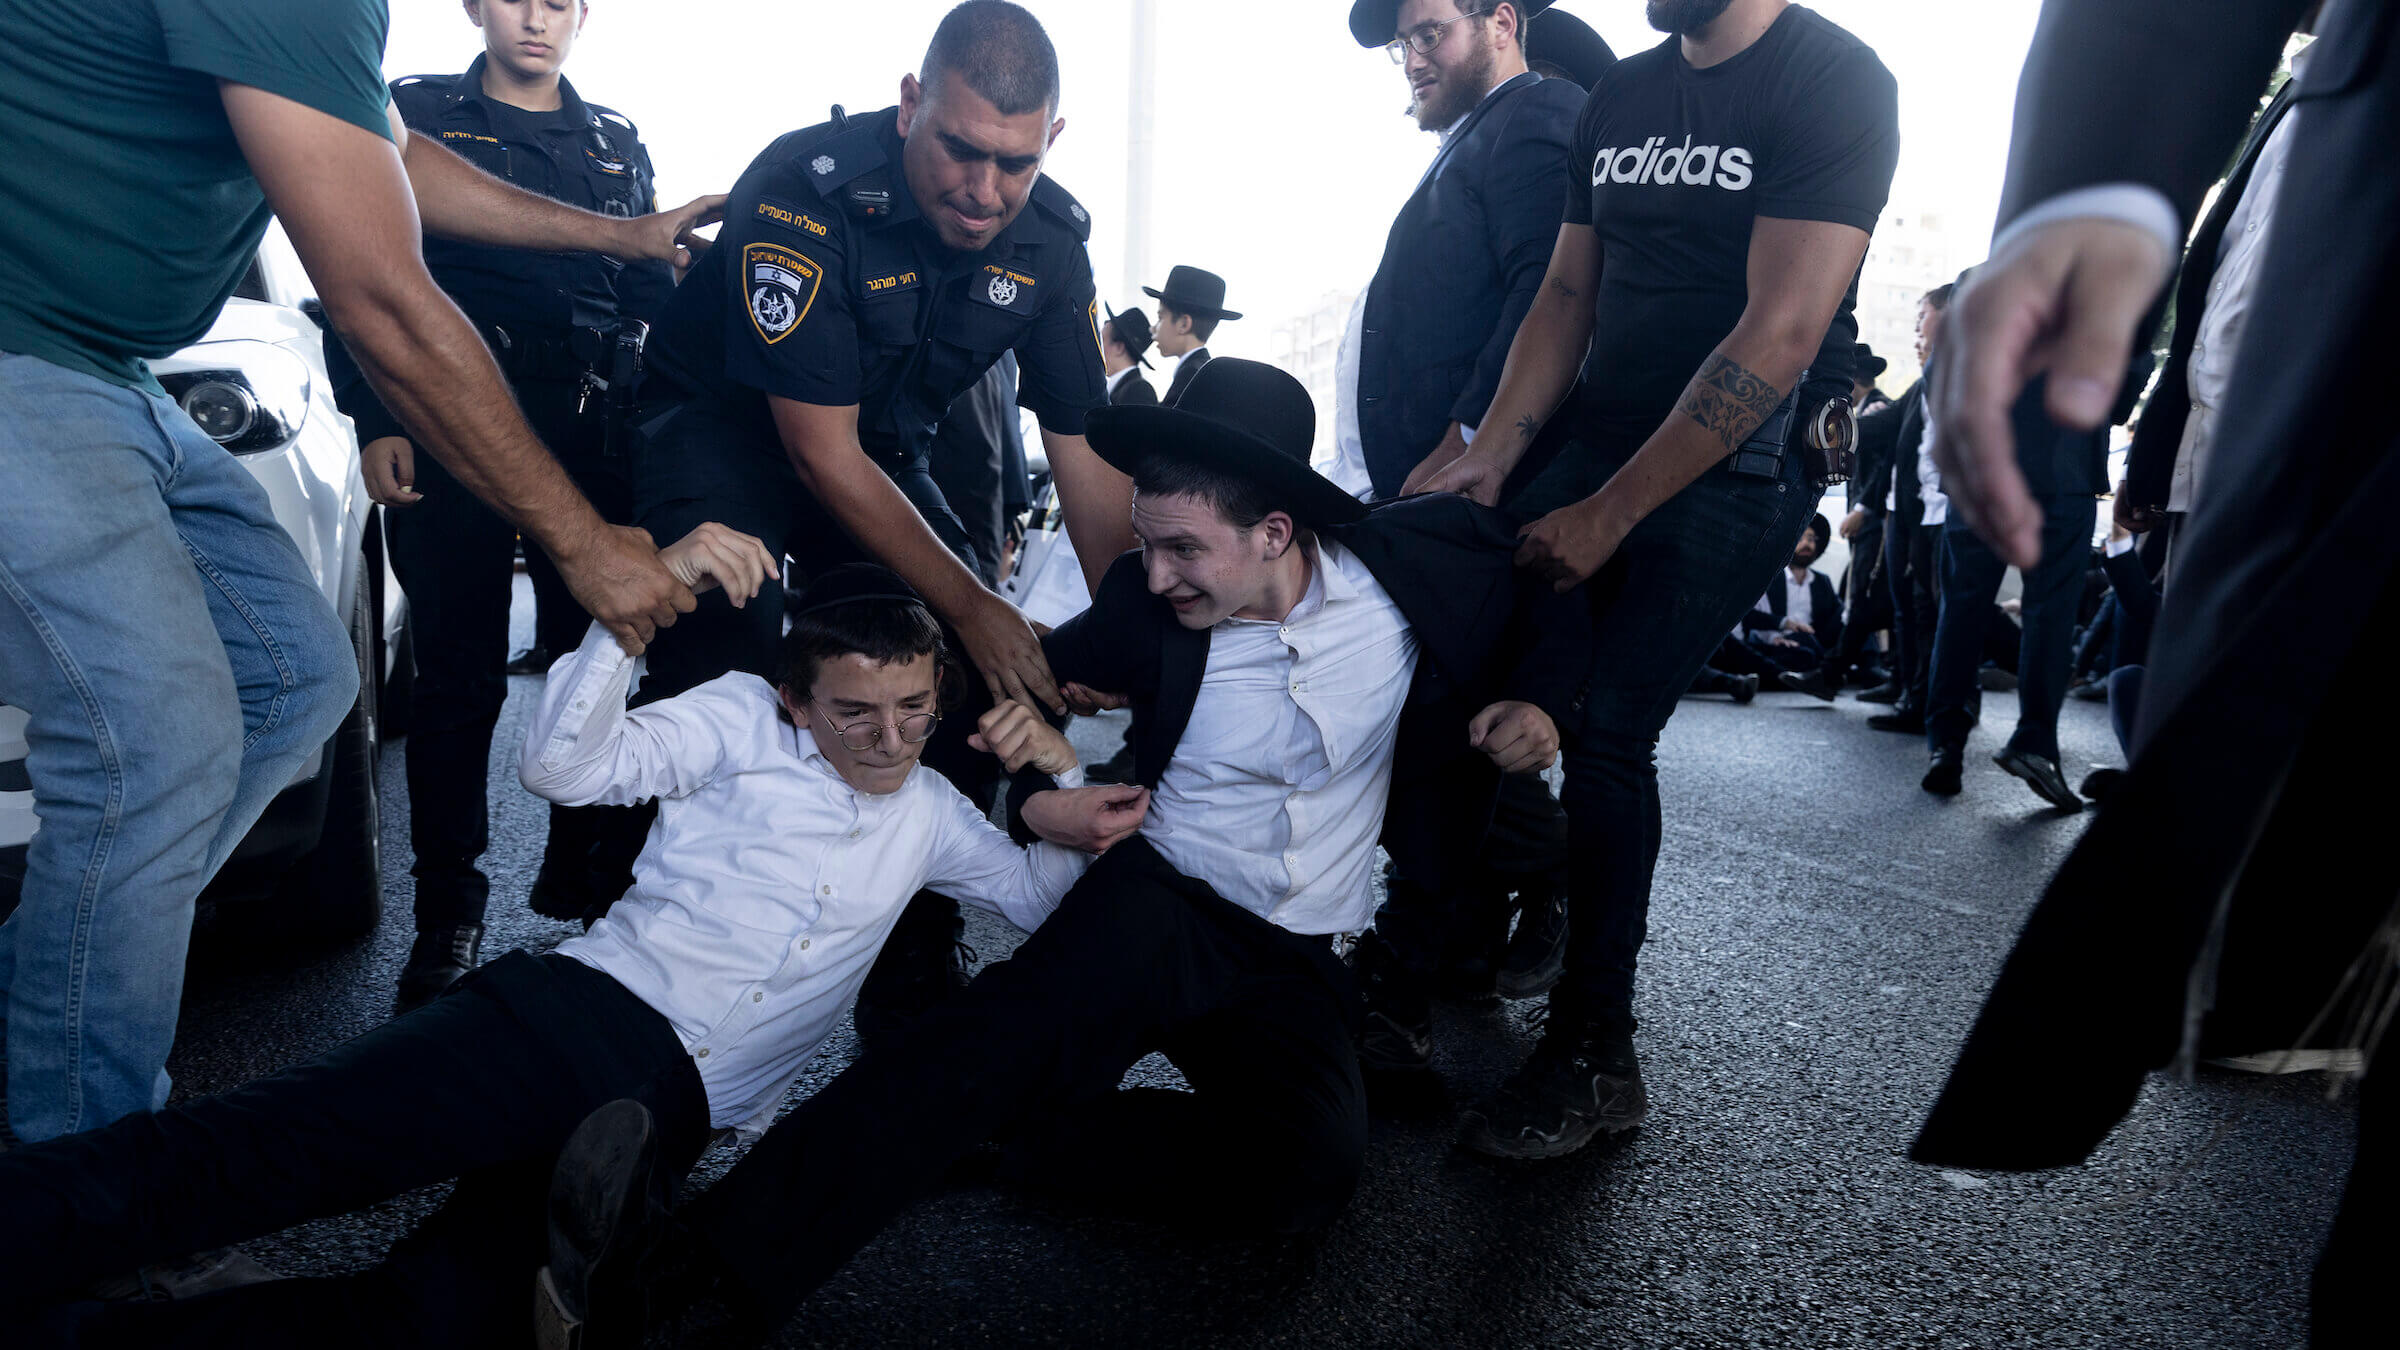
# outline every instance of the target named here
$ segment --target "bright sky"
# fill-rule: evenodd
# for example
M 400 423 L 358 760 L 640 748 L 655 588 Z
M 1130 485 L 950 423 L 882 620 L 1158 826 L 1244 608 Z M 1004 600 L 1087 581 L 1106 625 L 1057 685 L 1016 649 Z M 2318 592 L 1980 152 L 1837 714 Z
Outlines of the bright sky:
M 1151 285 L 1175 262 L 1195 263 L 1228 277 L 1228 304 L 1248 317 L 1221 329 L 1214 350 L 1263 353 L 1276 321 L 1314 309 L 1325 292 L 1359 288 L 1373 273 L 1390 223 L 1437 145 L 1402 115 L 1406 82 L 1383 52 L 1358 48 L 1346 30 L 1347 0 L 1160 0 Z M 900 74 L 914 68 L 948 0 L 873 0 L 869 3 L 596 0 L 566 72 L 584 98 L 617 108 L 638 124 L 658 170 L 662 201 L 724 189 L 777 134 L 824 120 L 833 102 L 859 112 L 896 103 Z M 1899 81 L 1903 145 L 1894 205 L 1946 213 L 1963 242 L 1988 233 L 2004 168 L 2015 83 L 2038 9 L 2037 0 L 1818 0 L 1814 7 L 1873 46 Z M 1094 214 L 1091 251 L 1102 297 L 1119 306 L 1147 301 L 1123 286 L 1130 5 L 1123 0 L 1026 0 L 1060 49 L 1064 130 L 1045 167 Z M 480 33 L 450 0 L 393 0 L 388 74 L 461 71 L 481 48 Z M 1566 0 L 1623 55 L 1656 43 L 1639 0 Z

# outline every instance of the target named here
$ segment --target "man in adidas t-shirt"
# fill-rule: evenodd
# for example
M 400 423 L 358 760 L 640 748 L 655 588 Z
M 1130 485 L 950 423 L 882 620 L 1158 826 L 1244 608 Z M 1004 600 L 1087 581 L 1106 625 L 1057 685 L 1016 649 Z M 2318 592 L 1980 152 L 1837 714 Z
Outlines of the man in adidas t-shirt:
M 1653 748 L 1681 690 L 1790 555 L 1816 504 L 1798 435 L 1817 406 L 1850 393 L 1856 276 L 1897 161 L 1896 84 L 1870 48 L 1812 11 L 1781 0 L 1649 0 L 1648 17 L 1669 39 L 1610 68 L 1591 89 L 1567 167 L 1565 219 L 1541 294 L 1515 336 L 1503 381 L 1470 454 L 1444 468 L 1420 467 L 1408 489 L 1461 491 L 1490 504 L 1551 416 L 1571 418 L 1572 440 L 1512 505 L 1537 515 L 1517 559 L 1567 588 L 1610 570 L 1592 599 L 1596 661 L 1567 753 L 1564 804 L 1573 823 L 1569 954 L 1543 1039 L 1524 1069 L 1466 1117 L 1465 1142 L 1501 1156 L 1551 1157 L 1638 1122 L 1648 1110 L 1633 1049 L 1632 987 L 1661 827 Z

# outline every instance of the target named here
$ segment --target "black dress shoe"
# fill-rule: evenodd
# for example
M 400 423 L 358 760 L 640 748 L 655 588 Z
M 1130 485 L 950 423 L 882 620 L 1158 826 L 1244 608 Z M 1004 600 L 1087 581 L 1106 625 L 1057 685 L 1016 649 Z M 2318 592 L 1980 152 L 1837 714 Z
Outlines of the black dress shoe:
M 1503 999 L 1527 999 L 1547 992 L 1562 978 L 1568 932 L 1568 900 L 1563 891 L 1546 888 L 1522 895 L 1522 910 L 1495 977 L 1495 990 Z
M 1963 753 L 1955 749 L 1934 750 L 1927 771 L 1921 781 L 1921 787 L 1927 792 L 1942 796 L 1955 796 L 1963 790 Z
M 1634 1128 L 1647 1118 L 1649 1106 L 1630 1035 L 1601 1033 L 1590 1028 L 1553 1022 L 1523 1066 L 1488 1099 L 1462 1114 L 1461 1142 L 1477 1152 L 1508 1159 L 1550 1159 L 1573 1153 L 1601 1134 L 1616 1134 Z
M 405 1014 L 434 1000 L 478 965 L 483 924 L 460 924 L 418 932 L 398 981 L 397 1011 Z
M 1784 688 L 1809 695 L 1825 702 L 1835 702 L 1840 686 L 1827 671 L 1821 669 L 1804 673 L 1786 671 L 1779 674 L 1779 682 Z
M 2101 768 L 2090 771 L 2079 787 L 2080 795 L 2094 803 L 2104 802 L 2122 788 L 2126 775 L 2126 770 L 2115 768 Z
M 2015 747 L 2004 747 L 1993 755 L 1993 762 L 2007 772 L 2026 782 L 2035 793 L 2063 812 L 2076 813 L 2084 809 L 2084 801 L 2070 789 L 2056 761 Z
M 535 1316 L 537 1343 L 544 1350 L 610 1350 L 640 1346 L 648 1325 L 645 1267 L 671 1202 L 671 1180 L 658 1158 L 659 1141 L 652 1113 L 638 1101 L 622 1098 L 597 1108 L 571 1134 L 554 1167 L 549 1200 L 549 1261 L 536 1276 Z
M 1731 676 L 1728 692 L 1734 703 L 1744 705 L 1751 703 L 1759 690 L 1760 682 L 1759 676 L 1753 673 Z
M 537 644 L 509 661 L 504 668 L 505 675 L 513 676 L 545 676 L 556 658 L 547 648 Z
M 528 893 L 527 904 L 534 912 L 544 917 L 557 920 L 581 920 L 591 909 L 595 888 L 592 882 L 587 860 L 546 856 Z
M 1867 724 L 1871 729 L 1914 735 L 1922 735 L 1927 727 L 1922 712 L 1903 706 L 1896 706 L 1892 712 L 1872 715 L 1867 719 Z
M 1882 704 L 1895 704 L 1905 692 L 1904 687 L 1895 681 L 1880 684 L 1861 692 L 1857 696 L 1860 702 Z

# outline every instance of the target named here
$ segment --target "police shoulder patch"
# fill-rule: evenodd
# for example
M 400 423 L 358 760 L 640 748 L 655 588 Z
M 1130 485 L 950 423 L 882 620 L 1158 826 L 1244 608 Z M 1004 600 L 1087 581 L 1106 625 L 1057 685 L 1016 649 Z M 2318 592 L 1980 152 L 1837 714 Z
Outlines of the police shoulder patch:
M 1088 240 L 1091 232 L 1091 213 L 1046 172 L 1037 177 L 1031 192 L 1031 200 L 1047 215 L 1071 232 L 1078 241 Z
M 799 326 L 813 305 L 824 271 L 812 258 L 776 243 L 751 243 L 744 248 L 742 273 L 747 292 L 747 309 L 757 333 L 769 346 L 778 342 Z

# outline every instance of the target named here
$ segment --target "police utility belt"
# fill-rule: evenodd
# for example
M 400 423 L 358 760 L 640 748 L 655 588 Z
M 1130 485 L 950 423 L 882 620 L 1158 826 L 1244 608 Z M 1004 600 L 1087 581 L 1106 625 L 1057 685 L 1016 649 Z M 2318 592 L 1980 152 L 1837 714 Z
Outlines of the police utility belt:
M 501 369 L 514 381 L 576 381 L 580 384 L 577 412 L 580 417 L 598 407 L 604 420 L 604 454 L 619 455 L 629 441 L 628 430 L 642 377 L 649 323 L 624 317 L 608 328 L 581 327 L 528 334 L 497 324 L 485 324 L 478 329 Z
M 1856 424 L 1848 398 L 1837 398 L 1812 404 L 1804 414 L 1799 393 L 1809 377 L 1804 370 L 1795 382 L 1795 387 L 1724 462 L 1727 472 L 1742 476 L 1780 481 L 1786 454 L 1798 452 L 1812 490 L 1821 493 L 1832 485 L 1848 481 L 1855 469 Z

